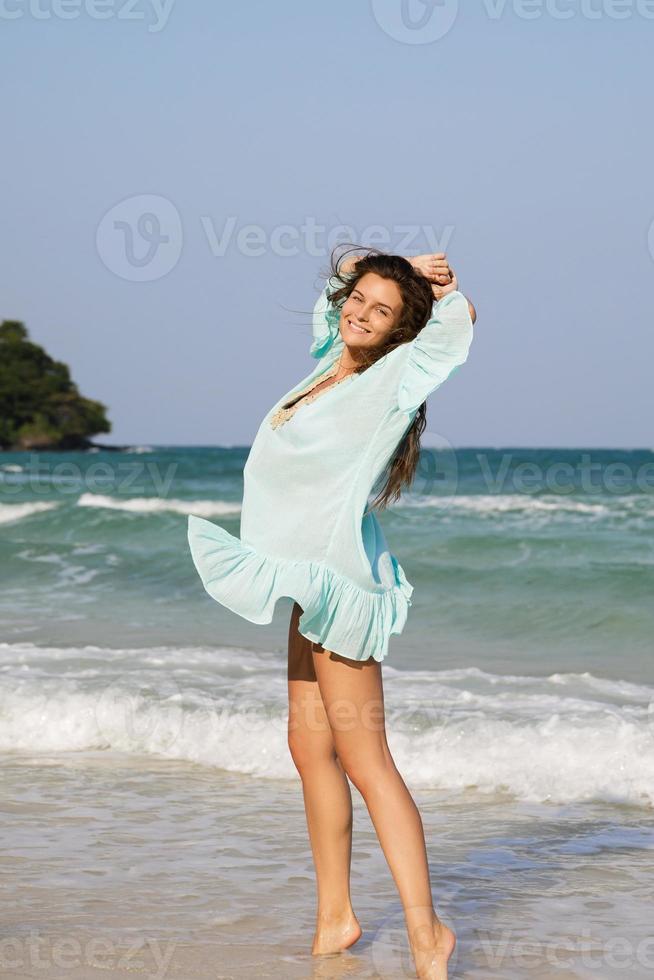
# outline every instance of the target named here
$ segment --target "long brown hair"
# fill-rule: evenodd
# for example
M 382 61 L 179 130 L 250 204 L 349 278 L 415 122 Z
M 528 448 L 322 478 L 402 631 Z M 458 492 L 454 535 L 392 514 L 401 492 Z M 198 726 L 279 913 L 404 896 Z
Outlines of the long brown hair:
M 430 283 L 406 258 L 374 249 L 362 249 L 354 247 L 336 256 L 337 248 L 332 251 L 330 263 L 330 277 L 344 284 L 331 291 L 330 302 L 340 309 L 362 277 L 370 272 L 397 283 L 402 297 L 402 306 L 398 322 L 382 345 L 360 352 L 361 360 L 354 373 L 361 373 L 391 350 L 414 339 L 430 318 L 434 297 Z M 403 487 L 412 483 L 420 457 L 420 437 L 426 426 L 426 403 L 422 402 L 385 470 L 385 480 L 370 508 L 384 509 L 390 502 L 399 499 Z M 366 252 L 354 265 L 352 271 L 345 273 L 341 267 L 349 251 Z

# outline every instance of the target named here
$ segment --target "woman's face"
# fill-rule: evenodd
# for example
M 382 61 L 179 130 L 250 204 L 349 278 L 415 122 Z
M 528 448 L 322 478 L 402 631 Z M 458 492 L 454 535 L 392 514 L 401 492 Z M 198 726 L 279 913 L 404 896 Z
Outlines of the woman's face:
M 393 281 L 371 272 L 362 276 L 357 282 L 342 308 L 340 326 L 341 335 L 345 344 L 352 348 L 372 348 L 383 344 L 399 321 L 402 304 L 402 297 L 398 285 Z

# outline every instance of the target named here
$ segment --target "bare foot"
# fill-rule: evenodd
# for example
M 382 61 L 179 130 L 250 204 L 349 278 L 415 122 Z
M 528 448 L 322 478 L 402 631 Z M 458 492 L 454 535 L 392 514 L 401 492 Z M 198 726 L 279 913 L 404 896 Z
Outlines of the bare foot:
M 448 980 L 448 962 L 456 944 L 456 937 L 454 932 L 434 915 L 433 926 L 433 934 L 425 934 L 423 929 L 415 931 L 412 950 L 418 978 L 422 980 Z
M 337 920 L 333 919 L 327 920 L 319 919 L 317 925 L 312 948 L 312 955 L 322 955 L 339 952 L 351 946 L 360 938 L 362 931 L 358 921 L 353 913 L 349 913 L 345 918 Z

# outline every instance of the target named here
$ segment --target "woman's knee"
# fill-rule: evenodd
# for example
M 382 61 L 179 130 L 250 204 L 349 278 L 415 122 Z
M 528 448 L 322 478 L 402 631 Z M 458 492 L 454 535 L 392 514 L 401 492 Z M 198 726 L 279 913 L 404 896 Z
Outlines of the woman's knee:
M 389 774 L 397 771 L 387 746 L 384 742 L 374 745 L 340 746 L 337 739 L 336 746 L 336 751 L 343 769 L 354 786 L 365 796 L 368 791 L 381 784 Z
M 336 752 L 331 738 L 317 737 L 304 730 L 294 732 L 288 731 L 288 747 L 296 768 L 301 775 L 309 773 L 326 764 L 332 764 L 336 758 Z

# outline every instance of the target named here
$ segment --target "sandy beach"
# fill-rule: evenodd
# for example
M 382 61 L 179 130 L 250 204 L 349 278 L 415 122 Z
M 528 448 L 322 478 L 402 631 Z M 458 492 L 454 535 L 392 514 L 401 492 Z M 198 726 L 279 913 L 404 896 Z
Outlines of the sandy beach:
M 352 896 L 365 933 L 352 949 L 337 956 L 311 957 L 314 889 L 299 782 L 259 780 L 165 760 L 143 759 L 112 752 L 4 755 L 3 840 L 11 832 L 12 848 L 3 848 L 4 886 L 2 893 L 2 977 L 89 980 L 137 976 L 162 978 L 401 978 L 413 976 L 398 898 L 361 800 L 356 796 Z M 612 977 L 617 964 L 631 960 L 627 975 L 646 978 L 650 967 L 651 943 L 644 917 L 635 907 L 626 921 L 623 889 L 628 881 L 647 887 L 645 850 L 654 844 L 651 822 L 638 808 L 625 808 L 622 815 L 623 856 L 608 866 L 601 853 L 601 831 L 592 829 L 591 818 L 601 827 L 603 807 L 585 808 L 585 821 L 575 806 L 521 805 L 500 795 L 458 797 L 421 790 L 416 795 L 424 819 L 438 912 L 458 933 L 453 977 L 518 978 L 528 974 L 541 980 Z

